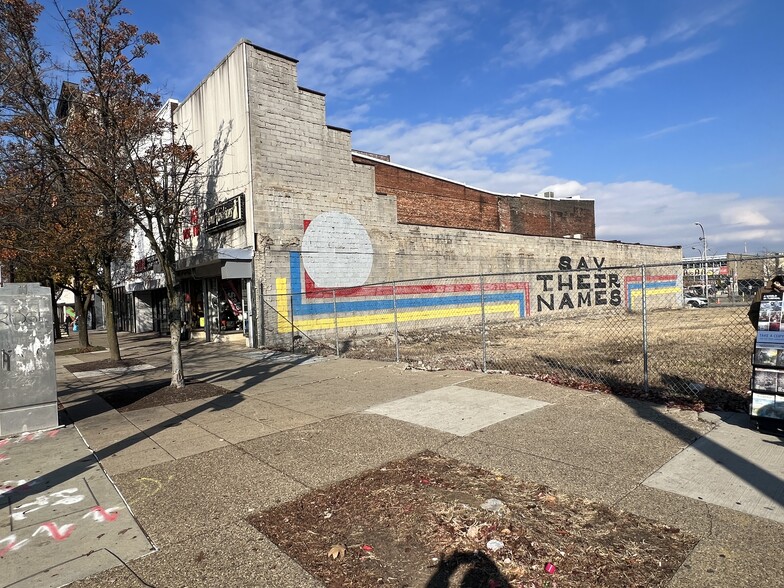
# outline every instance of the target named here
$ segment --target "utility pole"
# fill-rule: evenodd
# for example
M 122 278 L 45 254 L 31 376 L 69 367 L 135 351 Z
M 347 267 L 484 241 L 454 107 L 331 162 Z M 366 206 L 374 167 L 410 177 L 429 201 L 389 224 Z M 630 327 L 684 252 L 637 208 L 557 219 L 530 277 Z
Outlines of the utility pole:
M 708 296 L 707 275 L 707 242 L 703 225 L 699 222 L 695 222 L 695 225 L 699 226 L 701 230 L 702 235 L 700 239 L 703 245 L 702 250 L 703 272 L 703 294 L 707 300 Z

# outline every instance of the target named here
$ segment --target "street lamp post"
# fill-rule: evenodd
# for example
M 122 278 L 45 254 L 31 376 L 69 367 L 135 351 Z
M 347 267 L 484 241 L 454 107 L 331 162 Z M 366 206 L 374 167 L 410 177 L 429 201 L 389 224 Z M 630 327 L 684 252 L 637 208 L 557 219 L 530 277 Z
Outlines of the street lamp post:
M 702 242 L 703 248 L 702 246 L 703 275 L 703 294 L 707 301 L 708 297 L 707 274 L 707 242 L 703 225 L 699 222 L 695 222 L 695 225 L 699 226 L 701 230 L 702 235 L 700 239 Z

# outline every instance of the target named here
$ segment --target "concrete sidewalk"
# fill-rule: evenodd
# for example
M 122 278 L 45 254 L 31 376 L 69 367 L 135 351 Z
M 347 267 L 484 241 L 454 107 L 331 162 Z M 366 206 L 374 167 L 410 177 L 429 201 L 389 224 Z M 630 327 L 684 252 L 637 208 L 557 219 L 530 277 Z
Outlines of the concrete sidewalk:
M 118 414 L 95 393 L 169 376 L 167 340 L 124 335 L 122 342 L 124 357 L 143 357 L 150 370 L 76 378 L 62 367 L 66 361 L 95 361 L 107 354 L 58 358 L 58 381 L 63 407 L 124 496 L 141 526 L 159 550 L 141 559 L 132 553 L 102 561 L 106 571 L 94 575 L 96 567 L 84 567 L 78 586 L 321 586 L 245 520 L 249 513 L 291 500 L 304 493 L 426 449 L 508 475 L 543 484 L 679 527 L 701 538 L 670 586 L 778 586 L 784 581 L 784 445 L 780 439 L 751 431 L 746 415 L 700 415 L 621 398 L 566 389 L 520 377 L 448 371 L 432 372 L 406 370 L 402 365 L 334 358 L 317 360 L 203 343 L 189 343 L 184 353 L 188 377 L 217 384 L 238 394 Z M 42 586 L 59 584 L 44 571 L 43 551 L 8 550 L 0 560 L 0 585 L 9 586 L 5 570 L 22 568 Z M 30 459 L 43 472 L 50 468 L 36 453 Z M 41 548 L 55 550 L 66 543 L 48 542 Z

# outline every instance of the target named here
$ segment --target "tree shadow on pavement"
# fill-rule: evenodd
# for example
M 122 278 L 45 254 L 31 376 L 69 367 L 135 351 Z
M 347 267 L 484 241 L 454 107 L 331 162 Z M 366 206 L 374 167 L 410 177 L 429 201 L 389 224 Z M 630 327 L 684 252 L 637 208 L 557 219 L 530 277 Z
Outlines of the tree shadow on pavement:
M 241 403 L 245 398 L 241 393 L 271 376 L 295 367 L 299 363 L 292 363 L 260 366 L 256 364 L 244 365 L 212 372 L 200 374 L 199 379 L 206 379 L 207 374 L 215 382 L 225 379 L 240 377 L 247 378 L 239 389 L 221 396 L 221 403 L 215 403 L 210 400 L 139 431 L 98 450 L 92 450 L 98 461 L 138 444 L 156 433 L 179 424 L 199 414 L 229 410 Z M 72 424 L 77 426 L 82 420 L 100 415 L 113 410 L 109 404 L 98 396 L 99 392 L 107 391 L 128 390 L 129 386 L 122 383 L 120 378 L 113 378 L 105 388 L 93 388 L 88 380 L 80 380 L 78 385 L 68 385 L 66 394 L 91 388 L 92 395 L 72 403 L 60 410 L 60 422 L 65 425 Z M 53 487 L 78 477 L 94 466 L 95 462 L 82 456 L 51 471 L 40 473 L 37 479 L 46 481 L 44 486 L 31 480 L 3 494 L 4 507 L 10 506 L 31 496 L 39 494 L 42 487 Z M 142 378 L 137 384 L 141 386 L 150 384 Z M 62 386 L 57 396 L 63 393 Z
M 781 491 L 784 480 L 769 472 L 734 451 L 715 442 L 708 436 L 701 436 L 689 427 L 638 399 L 629 398 L 621 395 L 613 395 L 634 410 L 637 416 L 656 425 L 673 435 L 685 444 L 694 448 L 728 471 L 778 504 L 784 507 L 784 495 Z M 572 366 L 562 361 L 558 361 L 558 368 L 577 373 L 585 373 L 585 369 L 577 366 Z M 727 413 L 736 418 L 732 419 L 738 421 L 744 418 L 743 412 Z M 740 427 L 739 422 L 730 422 L 725 419 L 728 424 Z M 744 428 L 752 428 L 749 417 L 745 415 L 749 422 Z

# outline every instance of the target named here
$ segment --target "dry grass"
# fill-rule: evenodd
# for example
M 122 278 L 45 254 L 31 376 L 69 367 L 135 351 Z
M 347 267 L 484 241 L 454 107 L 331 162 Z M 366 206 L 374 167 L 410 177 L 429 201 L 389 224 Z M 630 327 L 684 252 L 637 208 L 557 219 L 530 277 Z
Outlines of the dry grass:
M 746 307 L 716 306 L 703 309 L 664 309 L 649 311 L 647 324 L 648 390 L 644 391 L 643 327 L 641 314 L 618 310 L 602 313 L 536 316 L 518 321 L 488 324 L 487 368 L 578 387 L 587 387 L 699 409 L 706 408 L 742 411 L 746 409 L 754 332 L 745 315 Z M 441 323 L 428 330 L 401 331 L 400 359 L 422 369 L 481 369 L 483 364 L 481 329 L 474 325 L 445 325 Z M 353 338 L 341 354 L 347 357 L 395 360 L 394 336 Z

